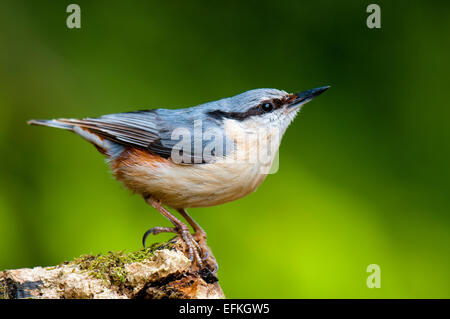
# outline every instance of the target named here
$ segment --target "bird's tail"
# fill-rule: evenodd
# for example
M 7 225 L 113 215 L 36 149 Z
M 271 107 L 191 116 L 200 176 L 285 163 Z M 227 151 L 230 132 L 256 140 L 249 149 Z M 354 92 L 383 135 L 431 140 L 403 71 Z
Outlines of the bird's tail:
M 52 119 L 54 120 L 31 120 L 27 122 L 27 124 L 32 125 L 36 125 L 52 127 L 68 130 L 73 131 L 74 127 L 74 125 L 67 123 L 62 122 Z
M 87 127 L 88 126 L 84 120 L 70 119 L 55 119 L 51 120 L 31 120 L 27 122 L 30 125 L 36 125 L 52 127 L 58 128 L 74 132 L 86 140 L 90 142 L 103 154 L 107 156 L 117 156 L 123 151 L 123 147 L 119 144 L 113 142 L 100 136 Z

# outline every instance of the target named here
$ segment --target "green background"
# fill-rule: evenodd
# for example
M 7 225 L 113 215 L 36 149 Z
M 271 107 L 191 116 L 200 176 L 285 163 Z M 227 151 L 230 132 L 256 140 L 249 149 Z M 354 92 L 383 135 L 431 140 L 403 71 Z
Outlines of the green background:
M 269 176 L 256 192 L 243 199 L 220 206 L 190 210 L 194 218 L 209 232 L 209 243 L 219 263 L 219 277 L 226 296 L 238 298 L 347 298 L 418 298 L 450 298 L 450 128 L 450 42 L 450 3 L 446 1 L 376 1 L 381 7 L 382 29 L 367 29 L 366 1 L 228 1 L 221 4 L 210 1 L 76 1 L 81 7 L 81 30 L 66 28 L 66 1 L 1 1 L 0 7 L 0 269 L 56 264 L 84 253 L 139 249 L 142 232 L 153 226 L 170 225 L 162 216 L 113 180 L 100 153 L 80 138 L 62 130 L 26 126 L 30 118 L 85 117 L 145 108 L 189 106 L 237 94 L 253 88 L 273 87 L 293 92 L 331 84 L 331 89 L 305 107 L 288 130 L 281 145 L 279 173 Z M 366 285 L 368 264 L 381 266 L 381 289 L 369 289 Z M 167 240 L 171 236 L 163 234 L 151 241 Z

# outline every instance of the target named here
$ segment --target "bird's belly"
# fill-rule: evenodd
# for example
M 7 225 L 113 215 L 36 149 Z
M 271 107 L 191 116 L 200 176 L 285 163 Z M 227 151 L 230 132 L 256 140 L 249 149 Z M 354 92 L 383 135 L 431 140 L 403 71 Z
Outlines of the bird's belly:
M 254 191 L 262 182 L 267 175 L 262 173 L 258 163 L 240 162 L 222 160 L 214 163 L 191 165 L 179 165 L 167 160 L 140 150 L 133 149 L 125 151 L 123 155 L 111 162 L 113 173 L 117 179 L 124 183 L 126 187 L 139 194 L 151 196 L 169 206 L 179 208 L 214 206 L 241 198 Z

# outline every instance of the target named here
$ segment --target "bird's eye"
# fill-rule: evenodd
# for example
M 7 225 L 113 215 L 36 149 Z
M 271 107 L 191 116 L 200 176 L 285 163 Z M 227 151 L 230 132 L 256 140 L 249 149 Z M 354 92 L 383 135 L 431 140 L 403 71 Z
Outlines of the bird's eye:
M 273 104 L 268 102 L 264 103 L 263 103 L 261 107 L 264 112 L 269 112 L 273 110 L 274 108 Z

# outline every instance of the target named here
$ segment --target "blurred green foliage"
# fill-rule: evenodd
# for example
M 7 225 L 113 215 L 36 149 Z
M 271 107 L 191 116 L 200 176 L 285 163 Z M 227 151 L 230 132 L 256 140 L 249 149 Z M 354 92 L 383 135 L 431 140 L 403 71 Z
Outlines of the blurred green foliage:
M 254 195 L 222 206 L 190 210 L 194 218 L 208 231 L 210 244 L 220 264 L 219 274 L 226 296 L 240 298 L 333 298 L 450 297 L 450 122 L 450 40 L 450 3 L 446 1 L 376 1 L 381 7 L 382 29 L 373 30 L 366 28 L 366 1 L 229 1 L 221 3 L 206 1 L 76 1 L 81 7 L 82 29 L 76 30 L 66 28 L 66 6 L 74 1 L 21 1 L 3 0 L 0 4 L 0 166 L 0 269 L 52 265 L 86 253 L 139 249 L 141 236 L 149 227 L 170 224 L 140 198 L 129 193 L 113 180 L 100 154 L 83 139 L 60 130 L 26 126 L 28 118 L 80 117 L 157 107 L 184 107 L 229 96 L 254 88 L 271 87 L 295 91 L 331 84 L 331 89 L 306 106 L 288 130 L 280 150 L 280 170 L 269 176 Z M 373 263 L 381 266 L 381 289 L 366 288 L 366 267 Z M 160 235 L 152 241 L 168 240 L 169 235 Z

